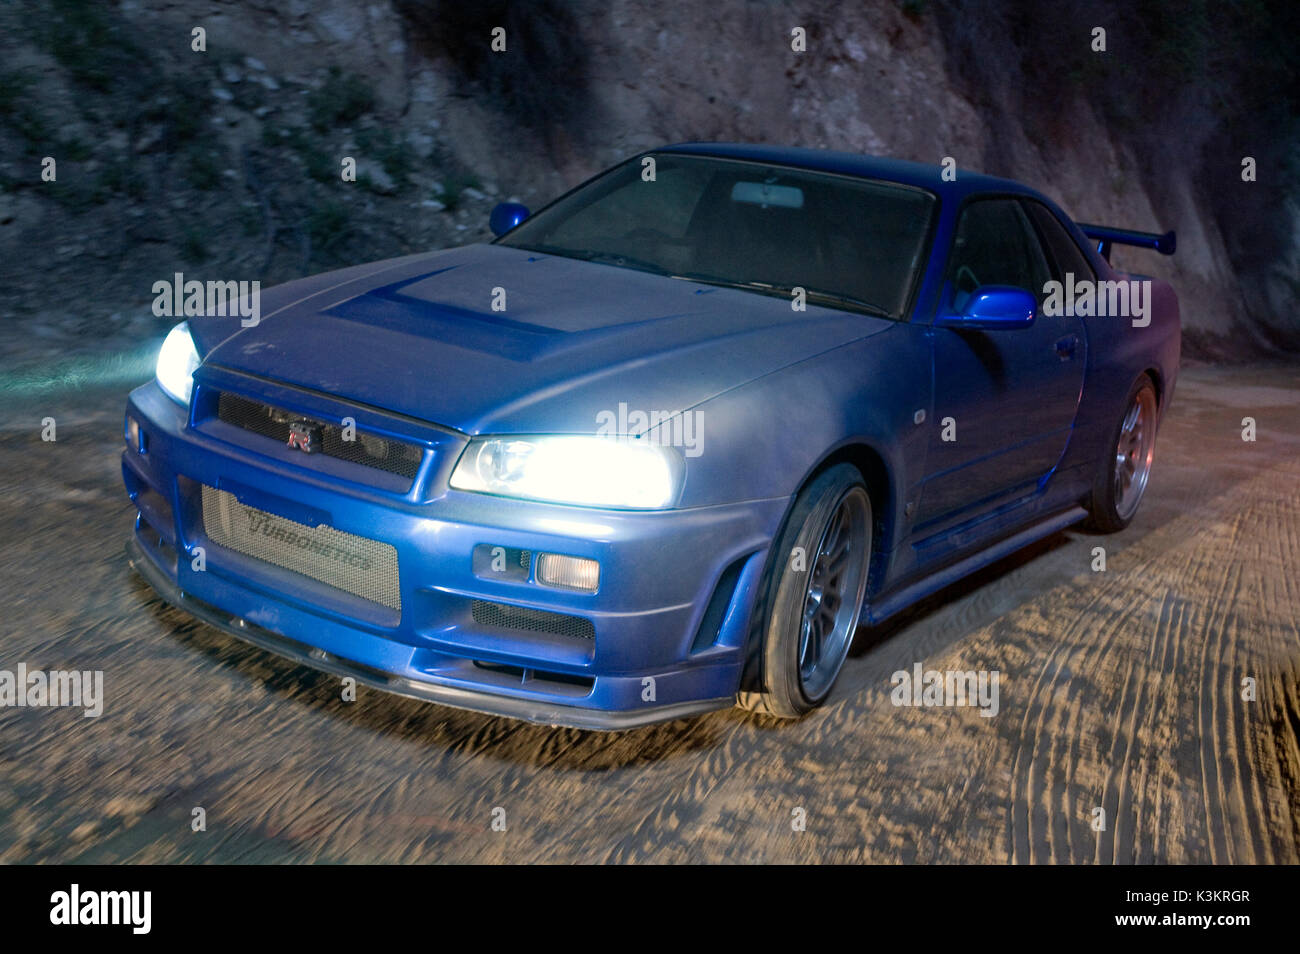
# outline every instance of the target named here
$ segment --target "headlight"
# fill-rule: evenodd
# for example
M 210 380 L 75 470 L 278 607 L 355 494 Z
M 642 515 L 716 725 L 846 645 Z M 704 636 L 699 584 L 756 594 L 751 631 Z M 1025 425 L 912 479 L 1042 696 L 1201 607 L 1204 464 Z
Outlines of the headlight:
M 663 509 L 673 504 L 680 477 L 680 460 L 671 449 L 643 441 L 590 436 L 545 436 L 513 438 L 481 438 L 470 441 L 452 475 L 451 486 L 457 489 L 586 506 L 635 509 Z
M 184 405 L 189 405 L 193 385 L 192 375 L 199 365 L 200 361 L 187 324 L 183 322 L 174 327 L 168 334 L 159 352 L 156 369 L 156 378 L 161 388 L 171 397 Z

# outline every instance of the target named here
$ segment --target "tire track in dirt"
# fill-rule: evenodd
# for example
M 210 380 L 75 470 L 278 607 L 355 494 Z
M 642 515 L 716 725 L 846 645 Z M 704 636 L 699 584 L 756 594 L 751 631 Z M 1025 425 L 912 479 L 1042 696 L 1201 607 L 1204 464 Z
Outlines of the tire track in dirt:
M 1084 673 L 1106 673 L 1109 656 L 1131 650 L 1139 635 L 1133 626 L 1145 616 L 1143 603 L 1124 606 L 1117 598 L 1134 595 L 1133 578 L 1166 584 L 1142 665 L 1140 658 L 1127 663 L 1115 679 L 1098 681 L 1121 687 L 1116 698 L 1106 701 L 1112 739 L 1102 807 L 1106 809 L 1109 829 L 1098 838 L 1094 859 L 1121 863 L 1156 857 L 1161 831 L 1144 822 L 1143 815 L 1169 821 L 1153 797 L 1152 784 L 1164 799 L 1168 794 L 1150 739 L 1171 733 L 1158 720 L 1168 700 L 1152 695 L 1156 685 L 1178 672 L 1186 642 L 1200 642 L 1199 664 L 1193 674 L 1199 728 L 1204 809 L 1223 818 L 1208 846 L 1215 859 L 1233 858 L 1228 841 L 1249 859 L 1270 860 L 1274 856 L 1251 821 L 1263 812 L 1266 800 L 1261 783 L 1236 756 L 1254 729 L 1243 711 L 1231 702 L 1237 697 L 1231 669 L 1241 650 L 1236 603 L 1241 599 L 1243 571 L 1240 559 L 1225 560 L 1218 555 L 1244 549 L 1242 535 L 1250 512 L 1229 513 L 1235 501 L 1274 491 L 1295 479 L 1292 469 L 1275 470 L 1255 478 L 1257 485 L 1217 499 L 1210 529 L 1194 531 L 1180 553 L 1164 548 L 1165 539 L 1187 529 L 1176 526 L 1148 537 L 1124 562 L 1133 566 L 1086 584 L 1092 596 L 1057 592 L 1051 595 L 1072 619 L 1095 619 L 1100 609 L 1103 622 L 1088 635 L 1068 625 L 1044 658 L 1020 719 L 1022 739 L 1013 759 L 1008 836 L 1013 860 L 1054 861 L 1084 860 L 1072 848 L 1071 834 L 1078 829 L 1068 788 L 1074 782 L 1070 759 L 1084 748 L 1077 694 L 1060 692 L 1063 674 L 1076 683 Z M 1189 613 L 1184 599 L 1176 596 L 1181 586 L 1209 596 L 1205 614 Z
M 1219 817 L 1230 828 L 1235 814 L 1225 811 L 1230 799 L 1230 782 L 1224 778 L 1226 768 L 1218 754 L 1226 752 L 1224 745 L 1225 724 L 1231 725 L 1231 714 L 1224 718 L 1223 707 L 1222 660 L 1230 608 L 1224 598 L 1238 590 L 1239 569 L 1235 564 L 1219 562 L 1224 566 L 1216 587 L 1211 583 L 1213 598 L 1207 601 L 1206 619 L 1200 629 L 1209 636 L 1203 639 L 1198 671 L 1197 721 L 1200 741 L 1200 764 L 1204 802 L 1207 817 Z M 1211 863 L 1232 863 L 1236 840 L 1224 825 L 1207 824 Z M 1203 565 L 1214 560 L 1206 550 L 1199 550 Z M 1229 528 L 1240 526 L 1241 513 L 1235 514 Z M 1215 528 L 1197 533 L 1203 538 L 1210 535 Z M 1216 526 L 1223 526 L 1222 521 L 1215 521 Z M 1238 579 L 1230 585 L 1235 575 Z
M 1018 746 L 1013 757 L 1009 804 L 1010 810 L 1009 831 L 1011 848 L 1010 859 L 1017 862 L 1035 861 L 1034 817 L 1045 817 L 1050 810 L 1034 792 L 1048 790 L 1046 772 L 1049 761 L 1035 758 L 1035 746 Z M 1104 588 L 1091 590 L 1091 596 L 1079 616 L 1069 619 L 1060 637 L 1053 637 L 1051 647 L 1025 700 L 1020 726 L 1020 738 L 1031 736 L 1036 740 L 1045 734 L 1050 702 L 1056 691 L 1056 680 L 1062 671 L 1074 671 L 1066 664 L 1076 651 L 1085 621 L 1095 616 L 1098 605 L 1108 594 Z M 1021 629 L 1021 644 L 1031 653 L 1035 643 L 1042 641 L 1043 634 L 1052 632 L 1051 619 L 1041 616 Z
M 1157 634 L 1164 633 L 1163 638 L 1153 639 L 1148 662 L 1162 678 L 1155 689 L 1155 705 L 1170 712 L 1178 712 L 1179 700 L 1174 681 L 1184 667 L 1185 649 L 1193 615 L 1192 608 L 1170 587 L 1166 587 L 1161 604 Z M 1169 818 L 1166 801 L 1175 803 L 1171 788 L 1171 774 L 1159 763 L 1152 765 L 1144 759 L 1142 779 L 1143 804 L 1149 806 L 1150 824 L 1136 826 L 1136 833 L 1148 833 L 1147 840 L 1138 844 L 1132 859 L 1138 864 L 1153 864 L 1162 856 L 1162 838 L 1165 820 Z M 1174 727 L 1167 720 L 1162 724 L 1155 720 L 1156 709 L 1153 705 L 1148 721 L 1153 744 L 1171 744 Z M 1157 646 L 1163 654 L 1157 659 Z M 1149 779 L 1150 795 L 1146 798 Z
M 1266 707 L 1266 720 L 1271 731 L 1261 733 L 1256 752 L 1261 764 L 1275 764 L 1291 810 L 1288 814 L 1284 809 L 1270 817 L 1270 828 L 1280 836 L 1288 831 L 1294 844 L 1300 853 L 1300 666 L 1293 664 L 1284 670 L 1279 684 L 1267 686 L 1261 700 Z
M 671 852 L 675 843 L 680 849 L 682 829 L 703 810 L 704 803 L 717 785 L 735 770 L 741 761 L 739 750 L 746 745 L 733 730 L 708 752 L 703 762 L 696 762 L 683 776 L 676 779 L 672 789 L 661 789 L 660 796 L 649 811 L 645 812 L 628 833 L 606 849 L 601 860 L 607 862 L 624 863 L 646 859 L 647 855 L 659 856 L 666 851 Z

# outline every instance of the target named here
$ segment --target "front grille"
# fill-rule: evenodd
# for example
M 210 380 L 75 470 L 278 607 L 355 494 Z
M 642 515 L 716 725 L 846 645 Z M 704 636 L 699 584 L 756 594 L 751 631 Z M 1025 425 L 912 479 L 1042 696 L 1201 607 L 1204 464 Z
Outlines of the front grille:
M 320 453 L 327 456 L 382 470 L 411 479 L 415 476 L 422 458 L 422 449 L 419 445 L 382 437 L 358 430 L 347 440 L 343 426 L 309 418 L 228 392 L 222 392 L 218 399 L 218 418 L 223 422 L 277 441 L 283 445 L 288 444 L 291 426 L 296 423 L 305 423 L 320 429 Z
M 242 504 L 233 494 L 203 485 L 201 495 L 203 520 L 207 536 L 220 546 L 299 574 L 400 612 L 397 550 L 389 544 L 344 532 L 325 525 L 312 527 Z
M 594 627 L 589 619 L 474 599 L 471 609 L 473 620 L 480 625 L 545 633 L 588 640 L 594 639 Z

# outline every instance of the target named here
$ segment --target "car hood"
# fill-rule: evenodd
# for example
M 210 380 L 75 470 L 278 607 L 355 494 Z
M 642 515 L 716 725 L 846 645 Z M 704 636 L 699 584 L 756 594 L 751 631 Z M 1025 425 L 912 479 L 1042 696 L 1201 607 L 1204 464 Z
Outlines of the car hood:
M 811 305 L 796 313 L 788 300 L 668 278 L 640 271 L 491 245 L 474 245 L 321 275 L 266 290 L 259 324 L 241 329 L 236 322 L 191 322 L 200 352 L 207 363 L 326 393 L 471 433 L 591 433 L 602 411 L 680 412 L 767 373 L 890 327 L 891 321 Z

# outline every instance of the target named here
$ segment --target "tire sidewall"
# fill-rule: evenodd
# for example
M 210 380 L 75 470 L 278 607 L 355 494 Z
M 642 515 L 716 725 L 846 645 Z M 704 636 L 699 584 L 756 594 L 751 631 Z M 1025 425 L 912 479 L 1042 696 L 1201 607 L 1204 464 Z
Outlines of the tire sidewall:
M 1136 378 L 1130 387 L 1119 413 L 1109 434 L 1098 469 L 1098 476 L 1092 493 L 1091 522 L 1095 528 L 1104 532 L 1116 532 L 1127 527 L 1139 512 L 1141 500 L 1130 517 L 1124 519 L 1118 514 L 1115 487 L 1116 450 L 1124 422 L 1138 395 L 1144 388 L 1152 391 L 1153 401 L 1156 397 L 1154 386 L 1149 376 L 1144 373 Z M 1153 422 L 1153 426 L 1158 425 L 1159 406 L 1156 400 L 1157 421 Z
M 871 502 L 860 472 L 848 463 L 833 466 L 813 480 L 799 496 L 773 553 L 772 574 L 767 595 L 767 612 L 762 631 L 763 638 L 762 677 L 766 706 L 773 714 L 795 718 L 816 707 L 834 690 L 834 679 L 819 699 L 809 699 L 800 680 L 798 657 L 802 615 L 809 574 L 812 570 L 824 530 L 845 496 L 856 490 L 864 496 L 867 510 L 866 560 L 870 559 L 872 519 Z M 803 570 L 794 568 L 792 557 L 796 547 L 802 548 L 805 555 Z

